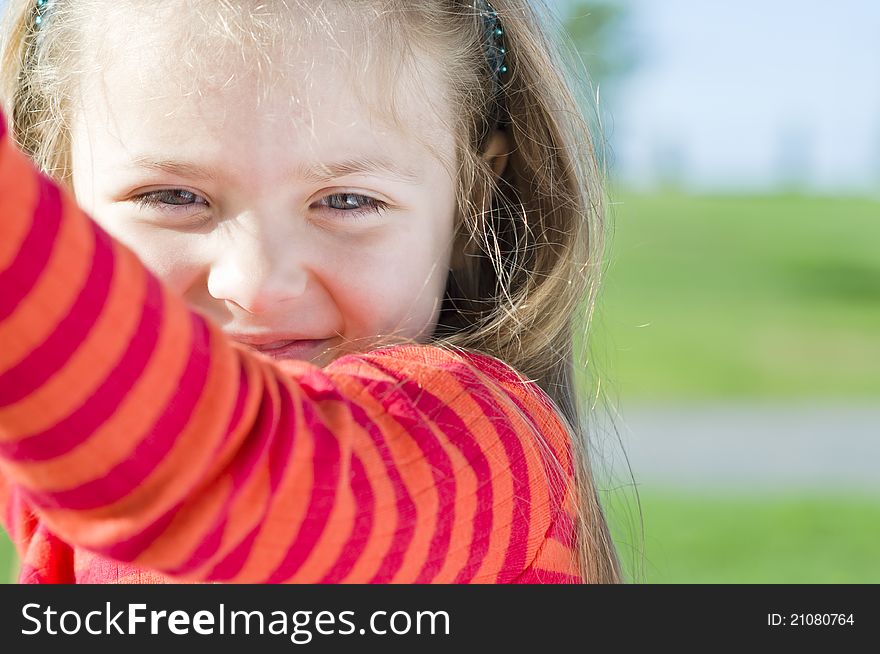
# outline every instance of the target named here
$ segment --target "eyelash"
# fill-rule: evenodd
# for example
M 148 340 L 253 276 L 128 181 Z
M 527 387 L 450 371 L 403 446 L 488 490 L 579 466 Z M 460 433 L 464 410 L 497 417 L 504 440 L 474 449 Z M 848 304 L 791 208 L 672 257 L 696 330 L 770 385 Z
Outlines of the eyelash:
M 168 209 L 170 207 L 176 207 L 193 206 L 196 204 L 202 204 L 207 205 L 207 203 L 197 203 L 193 202 L 187 203 L 162 202 L 159 198 L 173 194 L 187 194 L 194 198 L 201 197 L 194 193 L 183 189 L 162 189 L 164 190 L 152 191 L 138 195 L 132 198 L 135 203 L 143 208 L 153 207 L 154 208 Z
M 368 214 L 374 213 L 380 215 L 384 213 L 388 208 L 388 204 L 372 197 L 356 193 L 344 192 L 342 193 L 334 193 L 323 197 L 319 202 L 323 202 L 331 198 L 343 198 L 345 197 L 356 198 L 364 203 L 367 207 L 354 210 L 337 209 L 326 207 L 329 211 L 341 214 L 345 214 L 358 220 L 366 219 Z
M 320 199 L 319 203 L 323 203 L 331 198 L 357 198 L 360 203 L 364 204 L 366 208 L 354 209 L 337 209 L 323 205 L 328 211 L 339 214 L 346 214 L 345 218 L 352 218 L 357 221 L 366 220 L 368 214 L 382 214 L 387 210 L 388 204 L 372 197 L 356 193 L 344 192 L 330 194 Z M 159 198 L 172 194 L 186 194 L 194 198 L 202 198 L 198 194 L 182 189 L 162 189 L 164 190 L 152 191 L 135 196 L 131 199 L 139 206 L 143 208 L 152 208 L 164 211 L 175 211 L 179 207 L 190 207 L 198 205 L 207 206 L 207 202 L 190 202 L 184 203 L 164 202 Z

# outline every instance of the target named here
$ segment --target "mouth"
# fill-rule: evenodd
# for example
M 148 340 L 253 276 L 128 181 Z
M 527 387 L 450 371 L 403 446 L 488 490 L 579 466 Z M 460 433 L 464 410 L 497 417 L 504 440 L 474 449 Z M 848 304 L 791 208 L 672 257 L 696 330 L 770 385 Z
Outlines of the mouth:
M 237 339 L 253 349 L 271 358 L 278 360 L 292 359 L 303 360 L 309 360 L 320 354 L 328 345 L 330 339 L 296 339 L 282 340 L 266 343 L 251 343 L 246 339 Z

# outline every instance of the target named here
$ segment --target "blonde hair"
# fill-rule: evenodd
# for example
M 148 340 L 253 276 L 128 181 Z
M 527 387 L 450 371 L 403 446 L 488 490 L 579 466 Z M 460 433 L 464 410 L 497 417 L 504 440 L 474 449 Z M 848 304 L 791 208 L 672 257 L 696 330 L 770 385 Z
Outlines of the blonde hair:
M 391 39 L 396 51 L 412 54 L 414 44 L 443 64 L 437 82 L 450 89 L 452 106 L 462 108 L 451 128 L 457 139 L 458 223 L 446 295 L 433 341 L 437 346 L 494 355 L 545 390 L 571 437 L 575 467 L 578 562 L 586 582 L 610 583 L 621 581 L 620 567 L 591 471 L 584 405 L 588 399 L 576 370 L 585 371 L 587 336 L 597 296 L 603 258 L 604 212 L 602 180 L 584 107 L 575 93 L 579 83 L 566 61 L 564 47 L 553 36 L 552 13 L 526 0 L 492 0 L 503 27 L 508 73 L 504 76 L 499 103 L 485 57 L 482 21 L 471 0 L 425 0 L 416 4 L 399 0 L 362 0 L 345 4 L 355 10 L 368 7 L 385 28 L 380 32 L 384 45 Z M 77 58 L 78 29 L 73 8 L 95 0 L 58 0 L 51 2 L 49 19 L 36 29 L 36 0 L 9 0 L 3 41 L 0 97 L 11 120 L 11 131 L 18 144 L 44 172 L 69 187 L 72 174 L 70 156 L 70 110 L 80 62 Z M 210 10 L 237 17 L 221 22 L 232 39 L 264 42 L 252 25 L 266 16 L 268 2 L 260 2 L 259 12 L 251 12 L 227 0 L 212 0 Z M 495 126 L 487 117 L 499 112 L 512 147 L 507 165 L 499 179 L 481 154 L 487 138 Z M 277 0 L 279 4 L 306 9 L 307 0 Z M 305 23 L 318 14 L 313 10 L 300 12 Z M 247 30 L 244 26 L 250 13 L 259 13 Z M 552 451 L 536 432 L 542 451 Z M 265 37 L 268 22 L 259 28 Z

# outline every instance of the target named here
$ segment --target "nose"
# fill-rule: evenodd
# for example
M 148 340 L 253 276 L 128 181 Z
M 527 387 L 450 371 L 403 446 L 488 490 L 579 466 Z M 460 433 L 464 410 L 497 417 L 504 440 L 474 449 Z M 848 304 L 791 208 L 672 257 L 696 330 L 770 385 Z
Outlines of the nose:
M 231 302 L 250 314 L 261 314 L 276 310 L 286 303 L 300 297 L 305 293 L 309 276 L 308 269 L 301 255 L 306 249 L 293 235 L 271 233 L 267 229 L 242 228 L 228 235 L 211 265 L 207 282 L 209 293 L 216 299 Z

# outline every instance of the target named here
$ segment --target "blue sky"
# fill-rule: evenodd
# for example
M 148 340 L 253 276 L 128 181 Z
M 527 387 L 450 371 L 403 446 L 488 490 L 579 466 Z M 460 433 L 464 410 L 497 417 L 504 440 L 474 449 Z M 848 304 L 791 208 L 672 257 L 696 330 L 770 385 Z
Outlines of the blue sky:
M 620 176 L 645 185 L 657 177 L 658 162 L 670 162 L 687 185 L 699 188 L 766 188 L 791 180 L 824 192 L 874 191 L 880 187 L 880 0 L 841 0 L 831 3 L 814 0 L 740 0 L 734 3 L 711 0 L 629 0 L 631 24 L 626 37 L 634 40 L 641 54 L 641 66 L 624 82 L 607 107 L 615 164 Z

